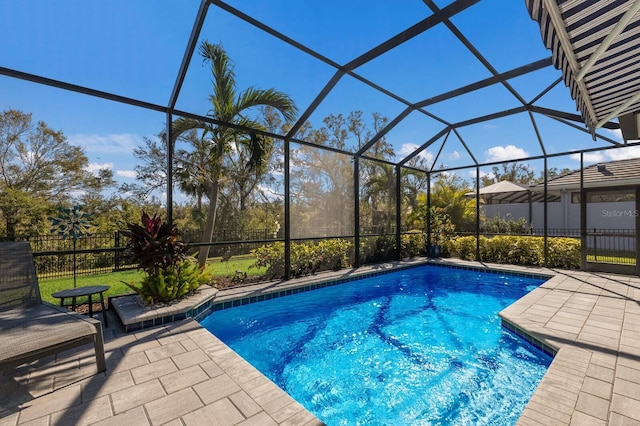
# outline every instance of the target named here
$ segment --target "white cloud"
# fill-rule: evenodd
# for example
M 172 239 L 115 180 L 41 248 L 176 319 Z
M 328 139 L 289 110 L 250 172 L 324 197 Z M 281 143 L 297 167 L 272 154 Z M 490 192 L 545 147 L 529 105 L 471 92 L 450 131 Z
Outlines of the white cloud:
M 89 163 L 85 170 L 93 174 L 103 169 L 113 169 L 113 163 L 108 162 L 110 163 L 101 163 L 103 164 L 97 163 Z
M 454 161 L 460 158 L 460 154 L 459 152 L 454 150 L 453 152 L 449 154 L 448 159 L 452 161 Z
M 513 145 L 508 145 L 506 146 L 498 146 L 492 147 L 485 151 L 486 159 L 487 162 L 507 161 L 521 158 L 525 158 L 529 157 L 529 153 L 524 150 Z
M 495 176 L 493 172 L 486 172 L 482 170 L 480 170 L 479 175 L 480 173 L 480 178 L 487 177 L 485 178 L 491 179 L 495 178 Z M 469 170 L 468 173 L 469 177 L 470 177 L 473 179 L 477 178 L 476 177 L 476 171 L 474 170 Z
M 266 186 L 262 186 L 260 185 L 259 184 L 258 189 L 262 191 L 266 198 L 270 201 L 282 201 L 283 199 L 283 195 L 278 193 L 271 188 Z
M 583 154 L 584 162 L 587 163 L 597 163 L 635 158 L 640 158 L 640 146 L 629 146 L 629 147 L 606 150 L 607 151 L 596 151 Z M 580 160 L 580 154 L 576 153 L 569 155 L 571 159 L 578 161 Z
M 640 146 L 632 146 L 624 148 L 613 149 L 606 151 L 606 156 L 612 160 L 620 160 L 640 157 Z
M 483 127 L 485 129 L 492 130 L 497 128 L 497 125 L 493 124 L 486 123 L 488 124 L 484 124 Z
M 115 174 L 117 175 L 115 176 L 126 178 L 136 178 L 136 172 L 132 170 L 117 170 Z
M 617 140 L 622 142 L 623 140 L 622 132 L 621 129 L 604 129 L 609 135 L 610 136 Z
M 592 152 L 584 153 L 583 155 L 584 161 L 588 163 L 594 163 L 601 162 L 605 160 L 605 156 L 599 151 L 594 151 L 596 152 Z M 575 160 L 578 161 L 580 160 L 580 154 L 572 154 L 571 153 L 570 158 Z
M 107 135 L 89 134 L 75 134 L 68 136 L 69 142 L 73 145 L 83 147 L 89 153 L 124 153 L 131 154 L 134 148 L 142 144 L 143 138 L 136 134 L 131 134 L 125 133 L 123 134 L 111 134 Z
M 403 158 L 411 154 L 417 150 L 420 146 L 416 144 L 412 143 L 405 143 L 400 148 L 398 157 Z M 432 163 L 435 155 L 427 150 L 422 150 L 418 155 L 419 157 L 424 159 L 430 164 Z

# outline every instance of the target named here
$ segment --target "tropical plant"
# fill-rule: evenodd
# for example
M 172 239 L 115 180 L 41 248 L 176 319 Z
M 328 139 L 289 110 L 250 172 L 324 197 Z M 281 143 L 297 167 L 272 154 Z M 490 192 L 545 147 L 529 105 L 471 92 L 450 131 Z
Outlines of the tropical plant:
M 202 285 L 209 283 L 210 279 L 209 274 L 204 271 L 195 261 L 185 260 L 175 265 L 157 269 L 150 273 L 144 276 L 139 285 L 132 283 L 124 283 L 130 288 L 138 293 L 148 304 L 152 305 L 156 303 L 167 303 L 178 299 L 195 291 Z
M 148 273 L 150 273 L 160 268 L 165 268 L 176 264 L 185 259 L 184 251 L 185 247 L 184 243 L 180 240 L 178 230 L 174 225 L 163 221 L 157 214 L 151 217 L 144 211 L 141 219 L 142 225 L 131 223 L 127 224 L 128 230 L 123 233 L 129 240 L 128 248 L 129 250 L 131 263 L 137 263 L 138 267 Z
M 163 222 L 161 218 L 156 215 L 151 217 L 144 211 L 141 220 L 143 225 L 128 223 L 125 236 L 129 238 L 128 249 L 131 263 L 136 263 L 146 274 L 139 285 L 132 283 L 124 283 L 137 293 L 150 304 L 170 302 L 196 290 L 202 285 L 209 281 L 209 274 L 185 253 L 186 246 L 180 239 L 178 229 L 171 223 Z
M 179 118 L 172 123 L 173 133 L 172 148 L 178 138 L 186 132 L 196 129 L 202 132 L 201 140 L 207 142 L 198 147 L 205 155 L 199 155 L 200 165 L 206 168 L 208 182 L 200 183 L 201 187 L 206 188 L 209 204 L 203 229 L 201 241 L 207 243 L 211 241 L 215 223 L 224 168 L 224 158 L 236 152 L 247 153 L 245 166 L 254 172 L 265 171 L 267 157 L 272 141 L 260 134 L 242 129 L 251 129 L 264 130 L 264 126 L 256 120 L 249 117 L 246 113 L 251 107 L 270 106 L 279 112 L 287 122 L 293 121 L 297 112 L 295 104 L 289 96 L 273 89 L 262 90 L 251 87 L 240 93 L 237 92 L 234 67 L 223 47 L 219 44 L 212 44 L 205 40 L 201 43 L 199 51 L 204 61 L 210 63 L 212 72 L 213 92 L 210 96 L 212 108 L 208 114 L 219 124 L 188 118 Z M 202 245 L 198 258 L 200 265 L 204 265 L 209 254 L 209 245 Z

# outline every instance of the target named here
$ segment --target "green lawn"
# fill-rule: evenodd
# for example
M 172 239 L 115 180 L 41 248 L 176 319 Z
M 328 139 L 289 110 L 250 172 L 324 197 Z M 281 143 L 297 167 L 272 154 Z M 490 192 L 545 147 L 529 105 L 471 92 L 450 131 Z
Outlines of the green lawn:
M 112 287 L 105 293 L 105 297 L 134 293 L 131 289 L 122 282 L 137 282 L 143 277 L 143 272 L 136 270 L 128 270 L 101 274 L 77 276 L 76 280 L 77 286 L 108 285 Z M 234 275 L 236 271 L 246 272 L 248 276 L 259 276 L 265 273 L 266 268 L 249 268 L 255 261 L 255 256 L 250 255 L 234 256 L 227 262 L 221 262 L 219 258 L 211 258 L 208 263 L 212 269 L 212 277 L 226 277 Z M 66 277 L 64 278 L 56 278 L 40 279 L 39 282 L 42 299 L 54 304 L 59 304 L 59 299 L 54 298 L 50 295 L 57 291 L 73 287 L 73 277 Z M 79 299 L 78 304 L 84 301 Z
M 592 262 L 608 263 L 628 265 L 635 265 L 636 261 L 635 257 L 626 256 L 608 255 L 597 255 L 597 257 L 593 255 L 587 255 L 587 261 Z

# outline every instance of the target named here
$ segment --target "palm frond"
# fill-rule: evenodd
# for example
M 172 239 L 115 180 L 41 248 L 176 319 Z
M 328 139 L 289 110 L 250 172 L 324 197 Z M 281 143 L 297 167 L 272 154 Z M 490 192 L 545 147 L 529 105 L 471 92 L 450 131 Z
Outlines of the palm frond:
M 182 135 L 186 132 L 193 130 L 206 130 L 210 127 L 209 123 L 199 120 L 188 118 L 180 117 L 172 122 L 172 129 L 173 143 Z
M 205 40 L 201 43 L 199 51 L 203 58 L 203 62 L 210 62 L 213 79 L 213 93 L 209 98 L 213 107 L 213 114 L 215 118 L 225 121 L 233 120 L 234 112 L 233 108 L 236 95 L 234 66 L 221 44 L 212 44 Z
M 249 108 L 257 106 L 269 106 L 274 108 L 281 113 L 283 117 L 287 122 L 291 122 L 295 120 L 298 111 L 294 101 L 287 95 L 272 89 L 264 90 L 256 89 L 251 87 L 242 92 L 235 103 L 235 108 L 238 113 Z

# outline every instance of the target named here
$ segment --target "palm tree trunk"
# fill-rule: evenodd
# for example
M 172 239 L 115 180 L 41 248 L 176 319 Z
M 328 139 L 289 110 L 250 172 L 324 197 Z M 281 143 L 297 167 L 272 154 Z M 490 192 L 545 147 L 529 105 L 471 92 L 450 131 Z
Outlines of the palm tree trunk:
M 207 210 L 207 214 L 201 238 L 201 243 L 208 243 L 212 240 L 217 210 L 217 205 L 219 193 L 219 171 L 214 178 L 211 186 L 211 190 L 209 196 L 209 205 Z M 209 255 L 210 247 L 209 245 L 204 245 L 200 247 L 198 258 L 198 262 L 201 267 L 205 265 Z
M 201 238 L 201 243 L 209 243 L 212 241 L 214 228 L 216 219 L 218 199 L 219 197 L 220 181 L 222 173 L 222 166 L 223 144 L 219 142 L 216 145 L 216 155 L 212 170 L 212 177 L 211 188 L 209 194 L 209 205 L 207 210 L 207 214 Z M 210 247 L 208 244 L 200 247 L 198 258 L 198 262 L 201 267 L 205 266 L 207 260 L 209 255 Z

